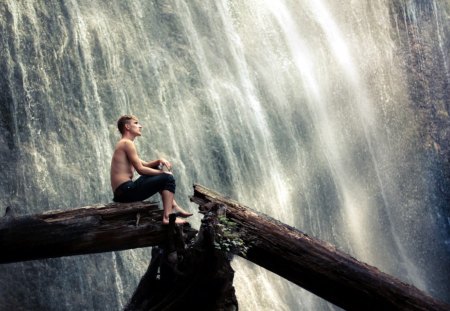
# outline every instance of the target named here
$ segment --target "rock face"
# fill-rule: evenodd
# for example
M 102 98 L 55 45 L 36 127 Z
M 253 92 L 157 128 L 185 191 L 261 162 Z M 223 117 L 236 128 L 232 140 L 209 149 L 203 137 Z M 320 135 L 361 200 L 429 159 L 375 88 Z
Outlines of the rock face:
M 393 2 L 392 9 L 392 18 L 396 20 L 396 24 L 399 31 L 399 42 L 403 53 L 404 69 L 407 73 L 410 102 L 416 114 L 421 129 L 420 134 L 428 159 L 430 172 L 434 172 L 436 178 L 430 184 L 436 188 L 436 196 L 441 197 L 437 201 L 436 211 L 446 220 L 442 229 L 448 232 L 450 216 L 450 86 L 450 24 L 447 19 L 450 11 L 450 6 L 449 2 L 423 1 L 417 0 L 412 2 L 410 7 L 402 7 L 398 5 L 399 1 Z
M 450 229 L 450 86 L 450 24 L 447 19 L 450 11 L 450 3 L 443 1 L 427 1 L 415 0 L 406 2 L 397 0 L 391 2 L 390 7 L 391 24 L 396 33 L 391 35 L 397 39 L 399 64 L 405 73 L 409 105 L 415 113 L 415 121 L 418 125 L 418 139 L 421 145 L 418 150 L 422 150 L 421 154 L 415 156 L 420 157 L 427 171 L 423 176 L 423 180 L 434 193 L 423 203 L 430 206 L 430 212 L 438 216 L 435 221 L 439 224 L 441 236 L 446 236 Z M 448 254 L 448 245 L 443 247 Z M 443 273 L 448 275 L 448 270 Z
M 435 153 L 439 160 L 446 164 L 447 176 L 449 171 L 450 151 L 450 62 L 448 51 L 450 51 L 450 25 L 444 13 L 449 10 L 449 5 L 444 3 L 437 3 L 433 1 L 420 1 L 416 0 L 407 5 L 399 4 L 403 1 L 393 1 L 391 5 L 391 21 L 398 31 L 400 49 L 402 53 L 403 67 L 407 74 L 410 102 L 418 116 L 418 120 L 421 124 L 424 147 Z

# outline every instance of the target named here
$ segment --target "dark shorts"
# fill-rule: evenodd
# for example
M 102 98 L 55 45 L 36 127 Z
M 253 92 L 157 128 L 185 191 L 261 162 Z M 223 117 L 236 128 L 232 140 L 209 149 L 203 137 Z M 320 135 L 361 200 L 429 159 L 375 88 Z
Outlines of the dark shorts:
M 150 176 L 144 175 L 140 176 L 137 180 L 133 181 L 128 181 L 120 185 L 114 192 L 114 196 L 113 201 L 116 202 L 123 202 L 121 203 L 130 202 L 141 201 L 146 199 L 155 194 L 164 190 L 167 190 L 173 193 L 175 193 L 176 186 L 174 177 L 170 174 L 161 174 L 159 175 Z

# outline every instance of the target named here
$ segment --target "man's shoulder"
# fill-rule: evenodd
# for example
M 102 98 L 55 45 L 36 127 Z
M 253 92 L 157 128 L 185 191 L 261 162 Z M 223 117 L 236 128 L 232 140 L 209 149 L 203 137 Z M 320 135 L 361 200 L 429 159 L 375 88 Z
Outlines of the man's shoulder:
M 123 138 L 119 140 L 116 145 L 116 148 L 119 147 L 134 146 L 134 144 L 131 140 L 124 138 Z
M 135 149 L 135 145 L 134 144 L 131 140 L 127 139 L 120 139 L 117 143 L 115 147 L 115 150 L 118 151 L 118 150 L 127 152 L 126 151 L 131 149 Z

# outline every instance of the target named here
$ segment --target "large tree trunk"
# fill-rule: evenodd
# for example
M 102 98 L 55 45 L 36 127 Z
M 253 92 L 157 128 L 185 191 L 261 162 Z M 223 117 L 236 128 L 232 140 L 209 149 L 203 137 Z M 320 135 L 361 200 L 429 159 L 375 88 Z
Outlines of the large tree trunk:
M 199 233 L 192 242 L 193 237 L 180 232 L 179 227 L 174 226 L 175 218 L 172 218 L 168 233 L 168 243 L 158 248 L 152 248 L 152 257 L 150 265 L 124 311 L 167 311 L 190 310 L 227 311 L 238 311 L 238 306 L 233 285 L 234 272 L 230 264 L 230 258 L 226 257 L 225 253 L 217 249 L 214 244 L 217 221 L 216 212 L 205 215 Z M 189 243 L 189 248 L 184 246 Z
M 347 310 L 450 310 L 450 306 L 437 301 L 419 290 L 415 287 L 404 283 L 338 250 L 331 245 L 309 236 L 296 229 L 255 211 L 200 185 L 194 185 L 194 195 L 191 200 L 200 205 L 200 210 L 205 211 L 215 206 L 225 205 L 227 218 L 238 224 L 239 237 L 249 249 L 241 256 L 269 270 L 319 296 Z
M 64 211 L 53 211 L 37 215 L 17 217 L 6 216 L 0 219 L 0 263 L 4 263 L 37 259 L 121 250 L 135 248 L 159 245 L 167 240 L 167 226 L 162 226 L 162 212 L 155 203 L 143 202 L 135 202 L 133 203 L 103 204 L 95 205 Z

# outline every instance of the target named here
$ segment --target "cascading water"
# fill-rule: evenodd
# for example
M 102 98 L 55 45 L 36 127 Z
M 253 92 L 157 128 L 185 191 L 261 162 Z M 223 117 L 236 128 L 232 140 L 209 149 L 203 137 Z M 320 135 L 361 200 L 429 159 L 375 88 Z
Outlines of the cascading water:
M 178 1 L 70 1 L 1 0 L 0 7 L 1 124 L 0 165 L 4 177 L 0 182 L 0 197 L 3 207 L 10 205 L 17 214 L 36 213 L 51 209 L 76 207 L 111 200 L 109 184 L 109 161 L 118 135 L 114 122 L 122 113 L 136 113 L 144 127 L 143 136 L 136 141 L 142 158 L 152 159 L 162 155 L 172 160 L 178 182 L 177 199 L 193 211 L 196 207 L 187 201 L 195 181 L 225 194 L 316 237 L 336 245 L 357 258 L 418 287 L 443 300 L 450 301 L 449 195 L 438 158 L 429 150 L 425 126 L 427 109 L 448 123 L 449 56 L 450 36 L 448 19 L 450 4 L 445 1 L 393 0 L 337 2 L 325 0 L 303 1 Z M 120 310 L 127 302 L 150 259 L 149 249 L 0 265 L 0 310 Z M 237 258 L 233 262 L 239 307 L 243 310 L 326 310 L 337 308 L 270 273 Z M 446 148 L 445 130 L 433 143 Z M 434 75 L 419 75 L 433 67 Z M 191 221 L 198 228 L 200 216 Z

